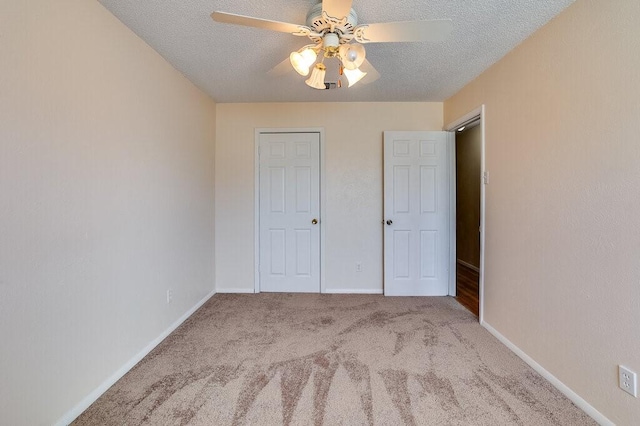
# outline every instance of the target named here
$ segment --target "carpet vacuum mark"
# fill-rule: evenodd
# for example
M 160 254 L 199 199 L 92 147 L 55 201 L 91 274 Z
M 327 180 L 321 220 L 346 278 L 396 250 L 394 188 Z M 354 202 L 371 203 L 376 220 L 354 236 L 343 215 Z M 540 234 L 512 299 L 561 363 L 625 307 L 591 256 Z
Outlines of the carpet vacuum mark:
M 512 425 L 593 425 L 597 424 L 480 326 L 476 318 L 451 298 L 388 298 L 372 295 L 327 295 L 259 294 L 255 295 L 216 295 L 82 414 L 72 425 Z

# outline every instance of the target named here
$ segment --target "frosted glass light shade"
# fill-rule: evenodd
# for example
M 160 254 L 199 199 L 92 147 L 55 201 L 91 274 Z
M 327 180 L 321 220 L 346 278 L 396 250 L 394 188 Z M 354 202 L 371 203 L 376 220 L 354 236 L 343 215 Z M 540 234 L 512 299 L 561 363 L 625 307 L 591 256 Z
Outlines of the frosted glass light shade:
M 316 61 L 317 55 L 315 51 L 309 48 L 305 48 L 300 52 L 292 52 L 290 55 L 290 61 L 294 69 L 301 75 L 305 76 L 309 74 L 309 69 L 312 64 Z
M 360 44 L 355 43 L 353 44 L 344 44 L 340 46 L 339 51 L 339 55 L 342 63 L 345 69 L 352 70 L 359 68 L 365 60 L 366 52 L 364 46 Z
M 306 84 L 316 89 L 322 90 L 327 89 L 324 82 L 326 71 L 326 67 L 321 63 L 317 63 L 312 71 L 310 78 L 305 81 Z
M 354 85 L 364 77 L 368 74 L 367 73 L 362 71 L 357 68 L 356 68 L 352 70 L 345 68 L 343 71 L 349 82 L 348 87 L 352 87 Z

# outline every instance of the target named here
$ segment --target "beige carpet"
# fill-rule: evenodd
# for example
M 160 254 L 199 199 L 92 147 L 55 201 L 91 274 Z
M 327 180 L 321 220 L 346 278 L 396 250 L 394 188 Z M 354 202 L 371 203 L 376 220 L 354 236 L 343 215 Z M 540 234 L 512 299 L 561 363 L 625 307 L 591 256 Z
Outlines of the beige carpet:
M 216 295 L 75 421 L 73 425 L 322 425 L 591 425 L 593 421 L 479 325 L 477 319 L 451 298 L 389 298 L 367 295 L 315 295 L 261 294 L 257 295 Z

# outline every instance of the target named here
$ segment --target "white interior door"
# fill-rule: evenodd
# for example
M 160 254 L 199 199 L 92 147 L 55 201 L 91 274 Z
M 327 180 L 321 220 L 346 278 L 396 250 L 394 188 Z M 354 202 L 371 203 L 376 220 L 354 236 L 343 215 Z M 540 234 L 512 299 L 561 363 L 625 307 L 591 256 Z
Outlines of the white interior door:
M 319 133 L 261 133 L 259 139 L 259 228 L 259 282 L 260 292 L 291 292 L 320 293 L 320 178 L 319 149 L 320 137 Z
M 384 132 L 384 294 L 394 296 L 443 296 L 448 294 L 449 243 L 449 165 L 446 132 Z

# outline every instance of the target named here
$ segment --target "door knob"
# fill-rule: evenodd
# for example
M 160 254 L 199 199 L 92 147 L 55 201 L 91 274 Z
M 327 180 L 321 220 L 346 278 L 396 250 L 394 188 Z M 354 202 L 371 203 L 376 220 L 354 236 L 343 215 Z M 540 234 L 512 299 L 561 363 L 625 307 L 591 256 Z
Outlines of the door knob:
M 387 220 L 386 223 L 387 225 L 391 225 L 393 223 L 392 220 Z
M 311 222 L 314 226 L 315 225 L 318 223 L 318 220 L 314 218 L 314 220 L 313 218 Z

